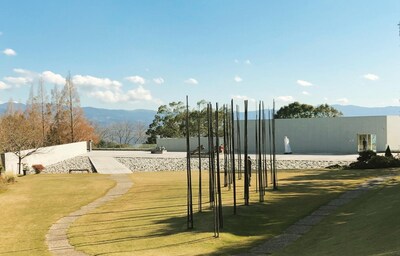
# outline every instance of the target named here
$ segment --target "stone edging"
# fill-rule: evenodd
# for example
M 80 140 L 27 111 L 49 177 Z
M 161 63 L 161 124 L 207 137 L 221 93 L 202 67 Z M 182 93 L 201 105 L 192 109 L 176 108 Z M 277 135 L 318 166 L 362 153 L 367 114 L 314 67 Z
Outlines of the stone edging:
M 69 243 L 68 239 L 67 232 L 70 226 L 75 220 L 91 211 L 100 206 L 121 196 L 127 192 L 131 187 L 133 183 L 132 182 L 129 175 L 121 174 L 115 174 L 110 177 L 117 182 L 116 186 L 107 192 L 107 194 L 100 198 L 92 202 L 67 216 L 60 219 L 55 223 L 51 226 L 46 236 L 46 240 L 49 250 L 53 255 L 60 256 L 83 256 L 88 254 L 78 251 L 76 251 L 74 247 Z
M 236 256 L 247 256 L 268 255 L 283 249 L 301 237 L 305 234 L 326 217 L 331 214 L 341 206 L 360 196 L 369 190 L 383 183 L 393 177 L 393 175 L 389 175 L 371 179 L 365 182 L 355 189 L 345 192 L 339 197 L 322 206 L 309 215 L 301 219 L 286 229 L 282 234 L 267 240 L 267 241 L 251 249 L 248 253 L 243 253 Z

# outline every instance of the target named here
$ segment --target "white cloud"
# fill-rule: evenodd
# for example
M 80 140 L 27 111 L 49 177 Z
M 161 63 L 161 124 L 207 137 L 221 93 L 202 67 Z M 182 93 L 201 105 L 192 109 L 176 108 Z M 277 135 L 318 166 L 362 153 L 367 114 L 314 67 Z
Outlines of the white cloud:
M 127 94 L 129 101 L 144 100 L 148 101 L 152 100 L 152 97 L 150 91 L 145 89 L 141 86 L 140 85 L 137 89 L 131 90 L 128 91 Z
M 54 84 L 61 85 L 65 84 L 65 78 L 59 74 L 56 74 L 50 71 L 43 71 L 41 75 L 42 79 L 46 82 Z
M 8 48 L 4 50 L 3 53 L 8 56 L 14 56 L 18 54 L 13 50 L 14 49 L 9 48 Z
M 305 95 L 310 95 L 310 93 L 306 91 L 303 91 L 302 94 Z
M 376 74 L 372 74 L 368 73 L 370 74 L 365 74 L 363 77 L 368 80 L 375 81 L 379 79 L 379 76 L 375 75 Z
M 120 82 L 106 78 L 99 78 L 87 75 L 85 76 L 79 75 L 75 75 L 72 80 L 76 85 L 91 88 L 96 88 L 113 89 L 118 90 L 122 85 Z
M 153 99 L 151 93 L 149 90 L 147 90 L 141 86 L 138 87 L 138 88 L 125 92 L 107 90 L 105 91 L 97 91 L 90 93 L 90 97 L 91 96 L 100 100 L 104 102 L 112 103 L 125 102 L 148 101 L 154 100 Z
M 277 101 L 284 102 L 290 102 L 294 101 L 294 98 L 291 96 L 280 96 L 276 98 Z
M 232 98 L 233 100 L 238 101 L 242 101 L 247 100 L 252 102 L 256 102 L 256 100 L 247 96 L 241 95 L 233 95 Z
M 99 91 L 91 92 L 89 95 L 100 100 L 104 102 L 111 103 L 119 102 L 121 101 L 125 101 L 124 98 L 125 95 L 121 94 L 121 93 L 108 90 L 109 91 Z
M 251 62 L 248 58 L 246 61 L 245 59 L 245 64 L 250 65 L 251 63 Z
M 236 75 L 234 78 L 234 81 L 238 83 L 242 82 L 244 80 L 242 78 Z
M 27 70 L 18 68 L 14 68 L 13 70 L 15 73 L 27 76 L 34 76 L 35 74 L 34 72 Z
M 2 90 L 10 88 L 10 86 L 2 81 L 0 81 L 0 90 Z
M 350 101 L 346 98 L 340 98 L 336 100 L 338 102 L 342 104 L 346 104 Z
M 8 82 L 9 83 L 19 86 L 20 85 L 25 85 L 33 82 L 33 78 L 31 77 L 4 77 L 4 80 Z
M 186 84 L 197 85 L 198 83 L 198 81 L 197 80 L 193 78 L 190 78 L 184 81 Z
M 307 81 L 301 80 L 298 80 L 296 81 L 297 83 L 298 84 L 302 86 L 307 87 L 314 85 L 313 84 Z
M 145 79 L 143 77 L 137 76 L 128 76 L 130 77 L 126 77 L 125 79 L 133 83 L 142 85 L 145 84 Z
M 155 83 L 160 85 L 164 83 L 165 82 L 163 78 L 159 77 L 158 78 L 154 78 L 153 80 Z

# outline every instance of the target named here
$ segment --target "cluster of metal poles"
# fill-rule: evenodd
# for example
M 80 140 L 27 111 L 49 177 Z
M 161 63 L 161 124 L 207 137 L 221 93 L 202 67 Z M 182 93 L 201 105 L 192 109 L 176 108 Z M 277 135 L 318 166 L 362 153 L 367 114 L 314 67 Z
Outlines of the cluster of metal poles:
M 273 104 L 273 109 L 268 111 L 268 125 L 263 102 L 259 102 L 256 108 L 255 131 L 255 141 L 256 153 L 255 164 L 252 169 L 252 160 L 249 155 L 248 124 L 248 101 L 244 100 L 244 121 L 242 126 L 240 123 L 240 117 L 239 106 L 236 104 L 236 121 L 235 118 L 234 103 L 232 99 L 229 107 L 228 103 L 220 108 L 216 102 L 214 110 L 211 103 L 207 104 L 206 120 L 201 120 L 200 109 L 197 118 L 197 125 L 199 173 L 198 210 L 202 213 L 202 188 L 201 127 L 202 122 L 207 124 L 208 151 L 207 155 L 208 159 L 208 187 L 210 208 L 213 210 L 214 236 L 219 237 L 220 228 L 223 228 L 223 211 L 221 189 L 221 166 L 223 169 L 223 186 L 233 193 L 233 214 L 237 214 L 237 192 L 236 181 L 241 180 L 244 175 L 244 205 L 250 205 L 250 191 L 252 171 L 255 170 L 255 190 L 259 195 L 259 202 L 264 202 L 266 190 L 268 186 L 268 168 L 270 169 L 272 189 L 277 190 L 277 179 L 275 141 L 275 122 L 274 118 L 275 108 L 275 104 Z M 193 203 L 191 166 L 190 157 L 191 159 L 189 121 L 189 108 L 188 97 L 186 97 L 186 129 L 187 163 L 187 225 L 188 229 L 193 228 Z M 267 151 L 269 151 L 269 165 L 268 167 Z M 223 154 L 223 162 L 220 161 L 220 154 Z M 220 137 L 223 137 L 223 142 L 220 141 Z M 243 128 L 243 136 L 241 133 Z

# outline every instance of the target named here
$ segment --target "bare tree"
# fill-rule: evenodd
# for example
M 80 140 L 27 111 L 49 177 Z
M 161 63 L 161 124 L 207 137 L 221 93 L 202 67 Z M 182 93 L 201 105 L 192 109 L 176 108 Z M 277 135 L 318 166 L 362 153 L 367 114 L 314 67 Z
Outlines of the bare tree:
M 115 123 L 108 126 L 96 126 L 96 132 L 104 143 L 116 143 L 120 145 L 120 146 L 125 145 L 143 143 L 147 138 L 146 132 L 147 128 L 146 124 L 140 122 L 136 122 L 125 121 L 121 122 Z
M 0 131 L 0 147 L 2 151 L 7 152 L 11 152 L 15 154 L 18 158 L 18 173 L 21 174 L 21 170 L 22 160 L 27 157 L 37 152 L 37 151 L 42 145 L 41 135 L 39 130 L 34 128 L 33 125 L 27 117 L 21 112 L 14 112 L 13 114 L 9 114 L 2 117 L 0 121 L 0 125 L 2 128 Z
M 133 141 L 132 139 L 133 144 L 140 144 L 145 142 L 148 136 L 146 133 L 148 127 L 145 123 L 141 122 L 135 122 L 134 124 L 133 137 Z
M 48 141 L 52 144 L 61 144 L 61 143 L 63 120 L 65 120 L 65 110 L 63 109 L 64 101 L 63 95 L 61 93 L 57 85 L 54 85 L 54 87 L 51 91 L 51 115 L 52 121 L 50 122 L 50 126 L 48 136 Z
M 37 101 L 39 106 L 41 123 L 42 136 L 43 144 L 46 144 L 46 135 L 48 131 L 49 127 L 49 120 L 51 112 L 51 106 L 48 101 L 48 96 L 45 88 L 43 79 L 41 77 L 39 80 L 37 97 Z
M 68 113 L 69 120 L 70 136 L 70 143 L 75 142 L 75 133 L 74 135 L 75 126 L 77 125 L 77 121 L 79 117 L 82 113 L 82 111 L 80 107 L 80 100 L 75 86 L 74 85 L 70 74 L 69 74 L 66 79 L 66 83 L 63 89 L 62 94 L 65 99 L 66 108 Z
M 115 123 L 110 126 L 110 129 L 113 136 L 120 145 L 125 145 L 130 144 L 130 142 L 133 138 L 133 128 L 134 128 L 132 123 L 128 121 L 122 121 L 124 122 Z

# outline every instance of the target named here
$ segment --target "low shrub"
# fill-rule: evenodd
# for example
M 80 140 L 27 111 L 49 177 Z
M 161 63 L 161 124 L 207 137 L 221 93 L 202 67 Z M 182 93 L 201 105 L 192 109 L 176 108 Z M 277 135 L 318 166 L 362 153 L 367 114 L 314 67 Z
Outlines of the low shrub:
M 38 174 L 42 172 L 45 168 L 43 165 L 39 164 L 34 164 L 36 165 L 32 165 L 32 167 L 34 170 L 36 174 Z
M 367 151 L 363 151 L 359 152 L 359 157 L 356 159 L 360 162 L 366 162 L 370 160 L 373 156 L 376 156 L 376 152 L 375 152 L 371 150 L 365 150 Z
M 364 151 L 359 153 L 360 156 L 356 159 L 359 161 L 351 163 L 348 167 L 348 168 L 353 169 L 376 169 L 383 168 L 400 167 L 400 159 L 395 158 L 392 156 L 386 156 L 376 155 L 376 153 L 372 151 Z
M 393 157 L 393 156 L 390 149 L 389 145 L 388 145 L 385 152 L 385 157 Z

